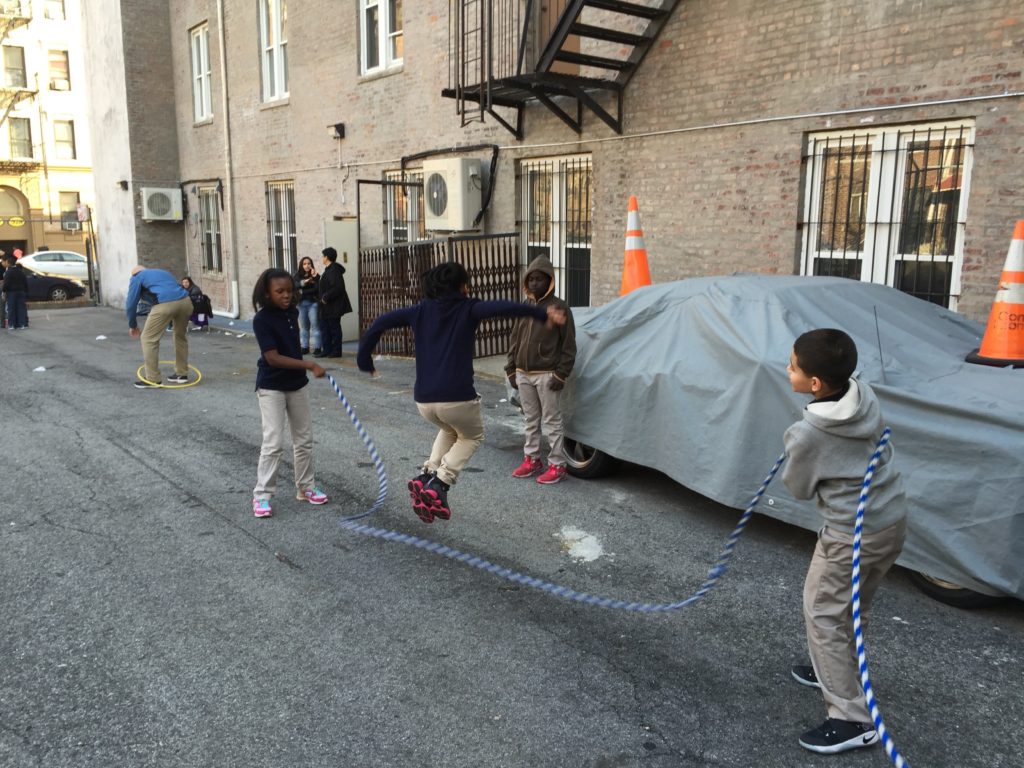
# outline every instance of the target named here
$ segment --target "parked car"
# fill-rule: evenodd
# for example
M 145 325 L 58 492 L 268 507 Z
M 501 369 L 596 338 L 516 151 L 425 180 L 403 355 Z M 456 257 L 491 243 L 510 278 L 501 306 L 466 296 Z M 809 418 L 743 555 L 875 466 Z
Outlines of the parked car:
M 24 258 L 18 262 L 22 267 L 26 275 L 28 287 L 27 294 L 27 301 L 65 301 L 83 296 L 86 292 L 86 287 L 81 281 L 58 276 L 42 274 L 22 264 Z
M 68 251 L 48 250 L 37 252 L 23 256 L 18 262 L 28 268 L 40 273 L 84 281 L 88 281 L 88 268 L 86 257 L 81 254 Z
M 693 279 L 642 288 L 600 308 L 574 310 L 579 350 L 575 369 L 565 392 L 570 473 L 591 478 L 607 471 L 615 458 L 661 470 L 680 483 L 731 508 L 743 509 L 781 450 L 784 430 L 799 418 L 807 397 L 792 393 L 785 368 L 795 337 L 815 327 L 839 327 L 852 336 L 859 350 L 858 376 L 874 388 L 891 429 L 896 461 L 904 479 L 910 510 L 907 540 L 900 560 L 923 590 L 943 601 L 971 607 L 1004 595 L 1024 599 L 1024 371 L 966 363 L 963 358 L 978 347 L 984 328 L 956 313 L 891 288 L 842 278 L 743 275 Z M 813 530 L 822 524 L 813 502 L 797 502 L 776 478 L 757 512 Z

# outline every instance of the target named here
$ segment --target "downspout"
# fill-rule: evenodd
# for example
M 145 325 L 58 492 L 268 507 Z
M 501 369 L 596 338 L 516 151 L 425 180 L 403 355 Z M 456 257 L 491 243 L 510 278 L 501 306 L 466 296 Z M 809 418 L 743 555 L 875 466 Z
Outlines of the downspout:
M 230 255 L 232 270 L 232 277 L 230 290 L 231 298 L 230 308 L 227 312 L 214 310 L 214 314 L 222 317 L 235 318 L 240 317 L 239 294 L 239 263 L 236 236 L 236 208 L 234 196 L 232 147 L 229 110 L 226 39 L 224 8 L 224 0 L 217 0 L 217 7 L 220 53 L 220 72 L 222 88 L 222 106 L 224 130 L 225 160 L 225 171 L 229 200 L 228 212 Z M 220 201 L 223 209 L 223 193 Z

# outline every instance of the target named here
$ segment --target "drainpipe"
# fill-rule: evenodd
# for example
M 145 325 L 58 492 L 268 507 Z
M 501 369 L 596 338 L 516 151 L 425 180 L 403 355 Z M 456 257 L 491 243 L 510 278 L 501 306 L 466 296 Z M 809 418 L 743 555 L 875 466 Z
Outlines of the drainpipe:
M 227 183 L 229 202 L 228 208 L 229 238 L 231 249 L 232 280 L 230 290 L 230 308 L 227 312 L 215 310 L 214 314 L 222 317 L 235 318 L 240 317 L 239 290 L 239 263 L 236 236 L 236 208 L 234 195 L 232 146 L 229 110 L 226 39 L 224 7 L 224 0 L 217 0 L 217 7 L 220 53 L 220 74 L 222 89 L 222 107 L 224 131 L 225 161 L 225 174 Z

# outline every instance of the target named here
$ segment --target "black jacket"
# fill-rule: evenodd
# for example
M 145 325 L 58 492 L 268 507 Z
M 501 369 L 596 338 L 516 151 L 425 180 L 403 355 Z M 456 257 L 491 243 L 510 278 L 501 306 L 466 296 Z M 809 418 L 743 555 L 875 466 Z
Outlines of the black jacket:
M 304 285 L 300 284 L 307 276 L 301 268 L 293 273 L 293 278 L 295 285 L 295 289 L 299 294 L 298 300 L 317 302 L 319 299 L 319 285 L 320 275 L 316 274 L 312 276 L 312 281 Z
M 6 293 L 17 292 L 27 292 L 28 288 L 27 282 L 27 278 L 22 268 L 18 264 L 14 264 L 8 268 L 4 274 L 2 286 L 2 290 Z
M 352 306 L 346 290 L 344 278 L 345 268 L 336 262 L 328 265 L 321 276 L 319 284 L 319 292 L 321 303 L 322 316 L 329 318 L 337 318 L 352 311 Z

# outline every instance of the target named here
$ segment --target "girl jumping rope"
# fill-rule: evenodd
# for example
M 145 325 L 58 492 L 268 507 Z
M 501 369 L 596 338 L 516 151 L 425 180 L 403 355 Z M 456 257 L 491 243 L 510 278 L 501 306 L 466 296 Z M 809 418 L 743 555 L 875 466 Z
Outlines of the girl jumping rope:
M 253 306 L 257 311 L 253 320 L 253 328 L 261 353 L 258 363 L 256 390 L 261 413 L 263 438 L 257 473 L 257 482 L 253 492 L 253 513 L 259 519 L 273 516 L 270 501 L 276 490 L 286 420 L 290 429 L 293 446 L 296 499 L 318 505 L 326 503 L 329 497 L 314 484 L 312 453 L 312 426 L 307 390 L 307 370 L 320 379 L 327 373 L 319 364 L 302 359 L 298 320 L 299 314 L 294 305 L 294 283 L 292 275 L 283 270 L 272 268 L 264 271 L 258 279 L 253 292 Z

